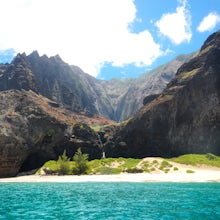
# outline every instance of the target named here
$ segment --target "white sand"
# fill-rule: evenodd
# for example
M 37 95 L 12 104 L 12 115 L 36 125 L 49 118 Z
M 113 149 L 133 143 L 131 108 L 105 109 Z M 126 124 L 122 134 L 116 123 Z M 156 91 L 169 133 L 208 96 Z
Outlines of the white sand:
M 157 170 L 151 173 L 131 174 L 104 175 L 83 175 L 79 176 L 75 175 L 59 176 L 37 175 L 27 175 L 10 178 L 0 178 L 0 182 L 220 182 L 220 168 L 215 167 L 201 166 L 200 167 L 194 166 L 185 165 L 172 162 L 168 162 L 179 169 L 176 171 L 173 170 L 168 173 L 163 173 L 165 172 Z M 145 158 L 150 161 L 156 159 L 159 161 L 164 159 L 161 158 Z M 187 173 L 186 170 L 191 170 L 195 173 Z
M 166 173 L 168 174 L 162 173 L 153 173 L 129 174 L 107 175 L 85 175 L 77 176 L 73 175 L 65 176 L 46 176 L 34 175 L 22 176 L 10 178 L 4 178 L 0 179 L 0 182 L 220 182 L 220 169 L 216 170 L 217 169 L 194 169 L 195 173 L 184 173 L 180 172 Z

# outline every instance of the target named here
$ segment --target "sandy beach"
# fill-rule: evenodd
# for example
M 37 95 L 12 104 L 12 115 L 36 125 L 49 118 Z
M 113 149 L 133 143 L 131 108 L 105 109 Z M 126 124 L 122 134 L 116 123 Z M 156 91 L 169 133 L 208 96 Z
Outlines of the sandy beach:
M 161 173 L 156 172 L 154 173 L 127 174 L 105 175 L 83 175 L 79 176 L 75 175 L 60 176 L 36 175 L 27 175 L 9 178 L 1 178 L 0 183 L 3 182 L 70 182 L 74 183 L 81 182 L 220 182 L 220 168 L 212 167 L 199 167 L 183 165 L 179 164 L 175 164 L 179 170 L 166 173 L 161 172 Z M 190 169 L 195 173 L 188 173 L 185 171 Z

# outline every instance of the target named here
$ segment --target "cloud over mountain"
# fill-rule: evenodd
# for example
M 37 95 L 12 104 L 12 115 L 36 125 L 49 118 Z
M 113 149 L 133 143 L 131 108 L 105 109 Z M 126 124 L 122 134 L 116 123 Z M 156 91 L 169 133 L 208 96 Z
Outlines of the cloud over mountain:
M 133 0 L 121 0 L 117 1 L 113 0 L 73 0 L 52 0 L 43 1 L 9 0 L 0 2 L 1 11 L 0 20 L 5 22 L 1 24 L 3 32 L 0 37 L 0 49 L 14 48 L 16 51 L 30 53 L 34 50 L 38 50 L 40 54 L 54 55 L 58 53 L 66 62 L 80 66 L 86 72 L 94 76 L 98 74 L 102 66 L 106 62 L 111 63 L 115 66 L 121 66 L 132 63 L 138 66 L 143 65 L 150 65 L 156 58 L 162 54 L 160 47 L 154 40 L 150 32 L 146 30 L 139 33 L 132 33 L 129 27 L 136 18 L 136 8 Z M 11 16 L 8 16 L 9 11 Z
M 167 37 L 175 44 L 180 44 L 184 42 L 189 42 L 192 36 L 191 29 L 191 16 L 189 11 L 187 7 L 187 1 L 181 1 L 181 5 L 176 8 L 176 12 L 172 13 L 168 13 L 163 15 L 160 20 L 156 22 L 156 26 L 158 27 L 161 34 Z
M 206 17 L 205 16 L 199 25 L 197 29 L 200 32 L 210 31 L 214 29 L 217 24 L 220 23 L 220 15 L 214 12 L 209 13 Z

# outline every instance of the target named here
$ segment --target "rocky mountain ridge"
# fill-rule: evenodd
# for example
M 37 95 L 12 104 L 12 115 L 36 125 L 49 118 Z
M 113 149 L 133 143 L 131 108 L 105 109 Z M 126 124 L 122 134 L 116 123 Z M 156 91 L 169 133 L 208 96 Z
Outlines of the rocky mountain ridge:
M 140 78 L 134 79 L 115 79 L 108 81 L 98 80 L 83 72 L 79 67 L 71 66 L 64 62 L 62 60 L 58 55 L 53 57 L 39 56 L 38 52 L 36 51 L 27 56 L 24 54 L 18 54 L 10 64 L 0 65 L 0 91 L 3 91 L 11 89 L 26 90 L 31 90 L 39 94 L 52 100 L 65 108 L 77 113 L 83 114 L 88 116 L 99 115 L 112 120 L 121 121 L 128 118 L 140 108 L 142 107 L 143 99 L 145 96 L 161 92 L 169 81 L 174 77 L 175 73 L 179 66 L 191 58 L 193 54 L 185 56 L 180 56 L 169 63 L 162 66 L 154 70 L 144 74 Z
M 106 155 L 110 157 L 122 156 L 127 157 L 136 157 L 157 156 L 170 157 L 190 153 L 212 153 L 220 155 L 220 30 L 208 38 L 197 55 L 188 62 L 184 64 L 179 68 L 175 77 L 159 95 L 154 97 L 146 98 L 145 106 L 139 111 L 127 122 L 118 127 L 115 131 L 111 130 L 106 141 L 105 146 Z
M 46 161 L 50 159 L 55 159 L 62 154 L 64 149 L 67 149 L 67 154 L 71 157 L 80 146 L 85 153 L 90 154 L 90 159 L 100 158 L 103 150 L 100 141 L 105 139 L 105 134 L 101 132 L 97 133 L 90 128 L 106 124 L 112 123 L 112 121 L 102 118 L 98 115 L 103 115 L 109 118 L 120 119 L 120 110 L 124 105 L 118 107 L 118 103 L 128 94 L 129 87 L 135 84 L 133 79 L 116 79 L 108 82 L 104 81 L 99 81 L 85 73 L 79 68 L 75 66 L 70 66 L 62 61 L 59 56 L 51 57 L 44 56 L 40 57 L 36 51 L 28 56 L 24 54 L 18 54 L 10 64 L 0 65 L 0 136 L 0 177 L 13 176 L 20 172 L 34 169 L 40 166 Z M 142 99 L 139 104 L 142 105 Z M 134 95 L 131 100 L 135 99 Z
M 155 90 L 148 96 L 144 98 L 144 106 L 128 120 L 121 123 L 103 127 L 99 132 L 95 132 L 88 124 L 97 125 L 111 123 L 95 115 L 100 115 L 115 117 L 118 106 L 128 106 L 129 101 L 134 100 L 136 92 L 146 94 L 136 82 L 146 82 L 142 79 L 133 82 L 124 80 L 116 81 L 121 86 L 123 82 L 125 86 L 118 90 L 116 84 L 107 86 L 105 82 L 101 82 L 86 74 L 77 67 L 64 63 L 59 56 L 52 57 L 40 56 L 35 52 L 28 56 L 19 53 L 10 64 L 0 65 L 0 177 L 13 176 L 19 172 L 37 168 L 46 160 L 55 159 L 66 149 L 70 157 L 74 154 L 77 148 L 81 147 L 82 151 L 89 154 L 90 159 L 100 158 L 104 149 L 107 157 L 135 157 L 158 156 L 169 157 L 187 153 L 210 153 L 220 154 L 220 74 L 220 31 L 208 38 L 198 54 L 179 68 L 176 75 L 161 93 Z M 170 78 L 166 65 L 161 68 L 158 78 L 152 78 L 151 82 L 166 82 Z M 153 83 L 145 91 L 150 91 L 151 87 L 157 88 L 157 83 Z M 148 72 L 146 79 L 151 76 Z M 134 87 L 129 94 L 128 90 Z
M 57 159 L 63 152 L 65 148 L 68 155 L 72 156 L 80 146 L 84 153 L 85 152 L 89 154 L 90 159 L 100 158 L 102 154 L 102 150 L 100 147 L 100 139 L 98 135 L 90 126 L 105 124 L 109 123 L 106 119 L 98 118 L 89 118 L 85 116 L 74 114 L 72 112 L 60 107 L 50 100 L 32 91 L 10 89 L 10 90 L 0 92 L 0 116 L 0 177 L 10 176 L 14 176 L 20 171 L 26 171 L 38 168 L 45 162 L 51 159 Z

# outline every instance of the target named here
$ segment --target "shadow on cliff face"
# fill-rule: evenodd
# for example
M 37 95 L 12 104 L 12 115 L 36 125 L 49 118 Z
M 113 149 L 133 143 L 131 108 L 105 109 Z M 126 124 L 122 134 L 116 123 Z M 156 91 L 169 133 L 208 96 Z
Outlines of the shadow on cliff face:
M 23 163 L 19 171 L 20 172 L 25 172 L 33 170 L 41 167 L 45 162 L 52 159 L 55 159 L 50 157 L 52 156 L 43 151 L 37 151 L 39 152 L 34 152 L 29 155 Z

